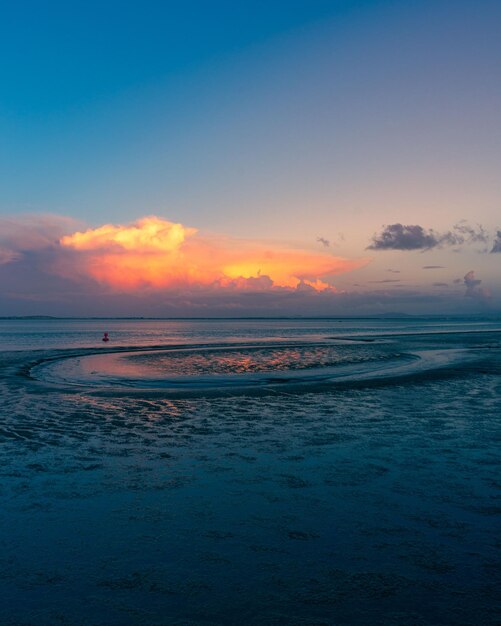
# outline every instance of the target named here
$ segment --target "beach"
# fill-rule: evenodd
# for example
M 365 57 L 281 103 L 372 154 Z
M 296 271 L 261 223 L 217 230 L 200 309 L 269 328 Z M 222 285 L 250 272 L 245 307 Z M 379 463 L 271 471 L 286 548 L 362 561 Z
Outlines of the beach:
M 1 320 L 0 325 L 1 510 L 0 515 L 1 625 L 258 625 L 493 625 L 498 623 L 500 493 L 501 320 L 487 317 L 409 318 L 230 320 Z M 111 342 L 101 343 L 102 332 L 109 332 Z

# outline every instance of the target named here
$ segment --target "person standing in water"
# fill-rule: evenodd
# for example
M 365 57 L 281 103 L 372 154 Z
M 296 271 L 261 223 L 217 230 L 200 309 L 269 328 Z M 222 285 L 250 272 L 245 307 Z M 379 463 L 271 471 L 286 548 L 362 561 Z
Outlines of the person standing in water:
M 107 342 L 111 339 L 109 339 L 109 334 L 108 332 L 104 332 L 104 334 L 102 340 L 103 342 Z

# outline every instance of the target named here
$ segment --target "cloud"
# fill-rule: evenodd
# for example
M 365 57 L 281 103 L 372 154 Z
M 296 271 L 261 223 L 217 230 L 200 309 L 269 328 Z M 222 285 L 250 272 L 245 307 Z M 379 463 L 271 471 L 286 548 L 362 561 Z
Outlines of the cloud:
M 462 220 L 453 226 L 452 241 L 453 245 L 465 243 L 488 243 L 489 237 L 482 225 L 476 223 L 476 227 L 473 227 L 466 222 L 466 220 Z
M 482 280 L 475 278 L 475 272 L 471 269 L 464 277 L 463 281 L 466 288 L 465 296 L 483 301 L 490 299 L 491 295 L 490 291 L 484 287 L 480 287 Z
M 367 265 L 368 259 L 349 259 L 333 256 L 328 248 L 315 251 L 259 240 L 246 240 L 202 232 L 174 221 L 152 216 L 122 225 L 107 224 L 86 229 L 69 218 L 48 215 L 0 220 L 0 271 L 1 315 L 41 315 L 163 316 L 348 315 L 402 310 L 409 313 L 468 310 L 475 298 L 484 304 L 489 298 L 489 293 L 470 272 L 461 282 L 466 288 L 468 299 L 458 289 L 409 288 L 397 280 L 400 276 L 383 273 L 381 279 L 347 291 L 333 286 L 336 276 Z
M 0 217 L 0 264 L 7 263 L 20 258 L 26 250 L 40 250 L 56 246 L 63 235 L 76 229 L 81 223 L 72 218 L 48 214 L 41 215 L 27 215 L 17 218 Z
M 94 285 L 116 292 L 128 293 L 161 290 L 192 290 L 209 289 L 215 292 L 257 292 L 269 290 L 306 290 L 316 292 L 336 290 L 327 282 L 330 277 L 365 265 L 368 260 L 339 258 L 330 254 L 298 249 L 285 245 L 271 245 L 261 241 L 243 240 L 213 235 L 202 235 L 196 229 L 155 216 L 144 217 L 131 224 L 121 225 L 108 224 L 85 230 L 77 230 L 77 224 L 72 219 L 56 216 L 41 216 L 14 220 L 2 219 L 0 223 L 0 266 L 16 266 L 19 272 L 24 272 L 22 282 L 25 286 L 34 284 L 30 276 L 51 276 L 82 285 Z
M 491 251 L 491 253 L 501 253 L 501 230 L 498 230 Z
M 488 237 L 484 229 L 481 225 L 473 227 L 464 221 L 456 223 L 452 230 L 445 233 L 439 233 L 431 229 L 426 229 L 419 225 L 403 225 L 399 223 L 384 226 L 382 231 L 373 235 L 371 244 L 367 248 L 374 250 L 429 250 L 437 247 L 450 246 L 457 246 L 488 241 Z
M 12 263 L 10 262 L 20 259 L 20 253 L 15 251 L 8 248 L 4 248 L 0 247 L 0 265 L 7 264 Z
M 174 223 L 154 216 L 143 218 L 130 225 L 125 226 L 108 224 L 94 229 L 89 229 L 83 232 L 78 232 L 62 237 L 60 243 L 65 246 L 71 247 L 77 250 L 113 250 L 139 253 L 143 254 L 171 252 L 177 250 L 186 239 L 198 231 L 193 228 L 188 228 L 179 223 Z
M 366 264 L 366 259 L 351 260 L 333 256 L 329 254 L 296 249 L 283 245 L 268 245 L 260 241 L 240 240 L 224 237 L 202 235 L 195 229 L 154 216 L 149 216 L 127 225 L 107 225 L 62 237 L 60 243 L 63 248 L 74 252 L 84 272 L 98 282 L 123 291 L 145 288 L 162 289 L 204 285 L 219 289 L 255 286 L 261 289 L 265 283 L 270 288 L 296 288 L 303 282 L 317 290 L 329 289 L 329 285 L 321 279 L 352 270 Z
M 425 270 L 440 269 L 447 269 L 443 266 L 435 265 L 426 265 L 421 268 Z
M 22 275 L 18 285 L 12 285 L 17 292 L 25 290 L 28 298 L 28 285 L 36 291 L 37 284 L 42 285 L 47 284 L 46 277 L 51 274 L 57 274 L 59 267 L 70 267 L 72 262 L 61 248 L 59 241 L 61 237 L 81 226 L 80 222 L 72 218 L 50 214 L 26 215 L 14 218 L 0 217 L 0 268 L 5 268 L 3 279 L 0 283 L 0 289 L 5 295 L 5 283 L 11 281 L 16 274 L 13 269 L 13 265 Z
M 330 241 L 322 237 L 317 237 L 317 242 L 321 243 L 324 247 L 330 247 Z
M 471 269 L 464 277 L 464 284 L 466 285 L 467 289 L 472 291 L 478 287 L 478 285 L 480 285 L 482 281 L 480 279 L 476 279 L 475 276 L 475 272 Z
M 394 249 L 401 250 L 429 249 L 437 245 L 437 238 L 433 231 L 427 231 L 418 225 L 403 225 L 398 223 L 384 227 L 382 232 L 373 236 L 372 242 L 367 249 L 382 250 Z
M 433 285 L 433 287 L 448 287 L 448 283 L 444 282 L 434 282 Z

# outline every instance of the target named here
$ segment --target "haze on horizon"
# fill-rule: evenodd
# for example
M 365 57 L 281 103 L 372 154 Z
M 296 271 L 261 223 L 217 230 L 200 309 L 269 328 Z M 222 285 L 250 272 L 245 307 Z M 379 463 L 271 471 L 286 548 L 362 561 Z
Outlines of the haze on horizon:
M 501 7 L 498 2 L 354 0 L 270 2 L 197 2 L 185 7 L 164 2 L 40 3 L 30 0 L 5 7 L 0 28 L 0 48 L 5 62 L 0 71 L 0 315 L 208 315 L 420 313 L 473 313 L 501 311 L 501 214 L 500 210 L 501 122 Z

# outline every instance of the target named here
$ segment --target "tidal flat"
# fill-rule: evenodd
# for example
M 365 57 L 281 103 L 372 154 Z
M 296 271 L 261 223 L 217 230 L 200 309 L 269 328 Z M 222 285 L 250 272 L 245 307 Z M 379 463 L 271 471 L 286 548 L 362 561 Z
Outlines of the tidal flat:
M 7 320 L 0 322 L 0 495 L 0 624 L 7 626 L 235 625 L 455 626 L 499 624 L 500 552 L 501 320 L 414 318 L 398 320 L 212 320 L 193 321 Z M 102 331 L 110 332 L 110 345 L 100 345 Z

